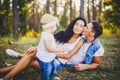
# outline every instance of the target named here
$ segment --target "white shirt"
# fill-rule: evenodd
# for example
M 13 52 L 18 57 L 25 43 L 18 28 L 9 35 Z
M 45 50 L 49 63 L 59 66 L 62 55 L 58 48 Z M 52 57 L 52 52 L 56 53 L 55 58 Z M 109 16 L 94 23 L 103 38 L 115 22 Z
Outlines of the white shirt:
M 84 59 L 86 52 L 91 43 L 84 43 L 78 52 L 71 57 L 67 62 L 67 64 L 77 64 L 81 63 Z M 97 52 L 93 55 L 96 56 L 103 56 L 104 52 L 104 50 L 101 46 L 98 50 L 99 51 L 95 51 Z
M 37 49 L 38 47 L 38 51 L 36 55 L 41 61 L 46 62 L 52 61 L 56 56 L 55 54 L 47 51 L 45 47 L 44 40 L 50 40 L 51 41 L 51 45 L 52 47 L 56 47 L 55 39 L 54 38 L 53 34 L 52 34 L 48 32 L 43 32 L 42 31 L 41 36 Z
M 61 43 L 57 43 L 58 45 L 64 47 L 66 51 L 66 54 L 68 54 L 75 46 L 81 38 L 82 37 L 78 37 L 76 41 L 75 42 L 70 44 L 66 43 L 62 44 Z M 60 58 L 58 58 L 63 64 L 67 62 L 68 60 Z M 61 53 L 60 52 L 60 54 L 61 54 Z

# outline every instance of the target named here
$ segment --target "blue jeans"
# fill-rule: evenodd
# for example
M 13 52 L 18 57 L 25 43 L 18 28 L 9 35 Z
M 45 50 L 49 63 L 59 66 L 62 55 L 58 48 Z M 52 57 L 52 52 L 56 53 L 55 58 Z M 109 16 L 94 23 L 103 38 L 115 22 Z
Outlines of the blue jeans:
M 56 58 L 53 60 L 49 62 L 43 62 L 37 58 L 37 60 L 41 68 L 42 73 L 41 76 L 41 80 L 51 80 L 52 77 L 56 76 L 57 71 L 64 67 L 64 64 L 63 64 Z

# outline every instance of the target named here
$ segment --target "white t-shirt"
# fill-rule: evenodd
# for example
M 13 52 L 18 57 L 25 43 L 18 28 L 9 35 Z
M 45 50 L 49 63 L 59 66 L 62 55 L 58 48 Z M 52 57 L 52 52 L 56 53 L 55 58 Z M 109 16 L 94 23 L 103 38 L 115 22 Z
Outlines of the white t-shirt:
M 37 49 L 38 47 L 38 51 L 36 55 L 41 61 L 46 62 L 52 61 L 56 56 L 55 54 L 47 51 L 45 47 L 44 40 L 50 40 L 51 41 L 51 45 L 52 47 L 56 47 L 55 39 L 54 38 L 53 34 L 52 34 L 48 32 L 43 32 L 42 31 L 41 36 Z
M 67 62 L 67 64 L 76 64 L 81 63 L 84 59 L 86 52 L 91 43 L 84 43 L 78 52 L 71 57 Z M 104 52 L 103 46 L 102 48 L 101 46 L 98 50 L 99 51 L 95 51 L 97 52 L 93 55 L 96 56 L 103 56 Z

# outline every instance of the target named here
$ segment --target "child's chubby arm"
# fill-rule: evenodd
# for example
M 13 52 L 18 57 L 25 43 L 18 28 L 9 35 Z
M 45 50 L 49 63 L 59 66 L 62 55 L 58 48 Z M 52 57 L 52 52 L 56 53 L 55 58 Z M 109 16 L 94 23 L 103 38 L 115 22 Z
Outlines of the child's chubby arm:
M 49 40 L 44 40 L 45 46 L 47 51 L 52 52 L 56 52 L 54 53 L 61 52 L 65 52 L 65 49 L 64 48 L 59 46 L 53 47 L 52 46 L 51 41 Z

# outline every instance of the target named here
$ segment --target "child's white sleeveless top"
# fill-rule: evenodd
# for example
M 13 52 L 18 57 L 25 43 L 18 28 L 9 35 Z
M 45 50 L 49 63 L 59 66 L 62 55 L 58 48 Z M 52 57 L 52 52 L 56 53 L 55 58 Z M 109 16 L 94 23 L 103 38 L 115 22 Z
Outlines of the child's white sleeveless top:
M 38 59 L 44 62 L 47 62 L 51 61 L 56 57 L 55 53 L 48 52 L 45 47 L 44 40 L 50 40 L 51 41 L 51 45 L 49 46 L 53 47 L 56 47 L 56 44 L 53 34 L 52 34 L 48 32 L 42 32 L 41 35 L 39 43 L 37 49 L 38 47 L 38 51 L 36 55 Z

